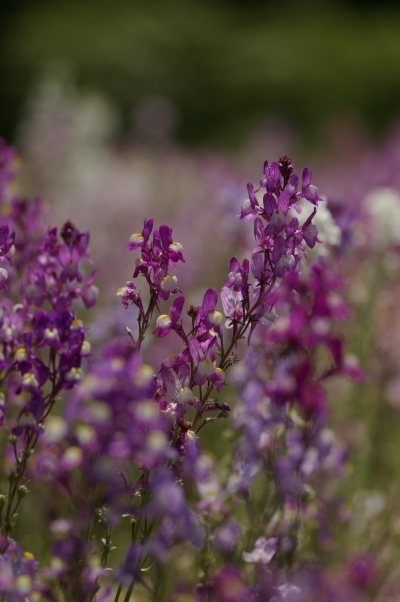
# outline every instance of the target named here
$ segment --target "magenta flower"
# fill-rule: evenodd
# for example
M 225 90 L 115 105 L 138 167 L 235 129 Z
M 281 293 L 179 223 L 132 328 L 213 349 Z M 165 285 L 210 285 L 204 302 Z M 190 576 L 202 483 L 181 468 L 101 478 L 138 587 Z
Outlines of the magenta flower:
M 130 237 L 130 241 L 127 245 L 128 250 L 134 250 L 138 248 L 146 246 L 149 238 L 152 231 L 154 219 L 144 220 L 144 227 L 141 234 L 135 233 Z
M 309 168 L 304 168 L 302 176 L 302 192 L 297 194 L 298 198 L 304 197 L 310 202 L 315 205 L 317 205 L 319 201 L 323 201 L 323 199 L 318 195 L 318 191 L 317 187 L 311 184 L 312 174 L 312 170 L 308 169 Z
M 208 381 L 213 383 L 221 381 L 221 377 L 216 370 L 216 366 L 215 355 L 212 349 L 212 347 L 216 341 L 216 337 L 210 340 L 202 346 L 195 337 L 189 337 L 189 348 L 191 357 L 196 368 L 194 380 L 197 385 L 201 385 Z
M 180 328 L 177 323 L 181 315 L 182 310 L 185 300 L 185 296 L 178 296 L 174 301 L 168 314 L 162 314 L 157 318 L 156 327 L 152 332 L 161 338 L 167 336 L 172 329 L 179 332 Z
M 248 284 L 249 266 L 249 262 L 247 258 L 243 260 L 242 267 L 235 257 L 233 257 L 230 262 L 230 269 L 225 287 L 229 288 L 233 287 L 234 292 L 243 291 L 247 291 Z
M 222 336 L 222 327 L 223 317 L 221 313 L 215 309 L 218 301 L 218 292 L 212 289 L 208 289 L 204 295 L 202 306 L 198 308 L 198 314 L 196 320 L 196 325 L 199 331 L 204 336 L 208 332 L 209 338 L 213 338 L 216 332 L 220 336 Z

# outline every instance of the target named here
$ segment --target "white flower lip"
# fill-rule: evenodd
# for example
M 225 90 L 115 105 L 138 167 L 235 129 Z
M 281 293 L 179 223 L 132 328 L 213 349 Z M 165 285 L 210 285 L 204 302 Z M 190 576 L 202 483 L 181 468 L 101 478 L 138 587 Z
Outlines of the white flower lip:
M 171 319 L 169 315 L 165 314 L 161 314 L 157 319 L 156 323 L 156 327 L 164 329 L 165 328 L 169 328 L 171 325 Z
M 177 283 L 177 278 L 175 275 L 171 274 L 167 274 L 162 280 L 160 285 L 161 289 L 165 291 L 166 292 L 174 292 L 176 291 Z
M 215 310 L 208 314 L 207 319 L 210 323 L 216 326 L 221 326 L 223 322 L 224 318 L 222 314 L 219 311 Z
M 130 238 L 130 243 L 135 244 L 142 244 L 144 240 L 144 238 L 142 234 L 138 233 L 133 233 Z
M 198 367 L 198 371 L 201 376 L 204 376 L 208 377 L 213 375 L 214 373 L 214 363 L 209 359 L 204 359 L 199 362 Z
M 183 404 L 181 403 L 186 403 L 190 401 L 193 401 L 195 398 L 192 391 L 189 387 L 186 387 L 182 388 L 177 398 L 178 403 Z

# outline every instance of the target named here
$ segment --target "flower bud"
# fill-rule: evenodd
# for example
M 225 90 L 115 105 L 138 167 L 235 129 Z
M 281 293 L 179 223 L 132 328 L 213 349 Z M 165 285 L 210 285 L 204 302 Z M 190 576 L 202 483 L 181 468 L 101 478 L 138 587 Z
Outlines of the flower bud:
M 18 488 L 17 493 L 18 500 L 20 500 L 24 498 L 28 492 L 28 490 L 26 486 L 22 485 Z

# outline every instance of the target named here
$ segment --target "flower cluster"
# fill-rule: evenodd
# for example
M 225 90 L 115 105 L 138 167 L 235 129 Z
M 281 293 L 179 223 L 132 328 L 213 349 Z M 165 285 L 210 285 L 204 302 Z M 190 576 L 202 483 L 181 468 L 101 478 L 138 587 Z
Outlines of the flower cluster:
M 69 223 L 65 224 L 58 237 L 57 229 L 45 230 L 40 211 L 40 204 L 34 202 L 33 207 L 10 194 L 8 186 L 3 185 L 0 209 L 8 207 L 6 223 L 0 227 L 2 258 L 13 259 L 9 278 L 10 291 L 4 289 L 0 301 L 1 389 L 1 422 L 9 432 L 7 453 L 9 470 L 8 475 L 9 486 L 7 495 L 2 495 L 0 521 L 3 553 L 10 543 L 17 508 L 28 491 L 23 483 L 28 461 L 45 429 L 46 420 L 63 390 L 72 388 L 83 379 L 82 360 L 90 355 L 90 345 L 85 339 L 86 329 L 81 320 L 77 319 L 74 307 L 76 300 L 81 299 L 87 308 L 95 304 L 98 291 L 93 282 L 96 272 L 92 272 L 85 281 L 80 270 L 82 261 L 88 259 L 89 235 Z M 5 161 L 0 180 L 7 185 L 8 165 Z M 20 239 L 15 234 L 22 231 Z
M 327 537 L 330 530 L 324 514 L 329 506 L 327 492 L 318 491 L 318 483 L 341 474 L 345 470 L 346 454 L 327 425 L 328 413 L 324 382 L 335 375 L 348 375 L 353 378 L 362 378 L 363 374 L 353 359 L 343 355 L 343 346 L 334 329 L 334 321 L 348 316 L 348 308 L 339 294 L 340 280 L 323 262 L 312 263 L 308 277 L 292 271 L 288 274 L 284 285 L 271 296 L 277 315 L 274 325 L 264 332 L 253 346 L 245 365 L 236 368 L 234 378 L 241 391 L 242 404 L 236 410 L 236 424 L 243 430 L 244 436 L 237 453 L 235 488 L 243 495 L 250 495 L 252 483 L 258 474 L 269 475 L 268 489 L 274 492 L 273 510 L 265 521 L 265 537 L 258 538 L 252 552 L 243 554 L 244 561 L 259 564 L 269 564 L 273 558 L 292 557 L 297 547 L 299 530 L 306 528 L 307 522 L 318 520 L 321 536 Z
M 306 254 L 320 242 L 314 220 L 321 200 L 309 169 L 304 168 L 301 185 L 288 156 L 265 165 L 258 190 L 248 184 L 249 198 L 244 202 L 239 216 L 245 223 L 254 218 L 254 248 L 246 259 L 231 258 L 220 292 L 208 287 L 198 305 L 187 305 L 174 270 L 178 262 L 185 263 L 182 245 L 175 241 L 167 224 L 153 230 L 153 219 L 146 219 L 142 232 L 131 235 L 127 250 L 139 252 L 131 280 L 116 292 L 124 307 L 135 306 L 138 318 L 138 336 L 128 328 L 125 337 L 109 340 L 92 358 L 84 324 L 78 317 L 79 304 L 89 310 L 95 303 L 99 291 L 93 283 L 96 271 L 86 274 L 84 264 L 89 262 L 89 235 L 68 222 L 60 229 L 42 229 L 39 203 L 29 206 L 8 195 L 10 154 L 2 147 L 2 195 L 12 209 L 0 229 L 0 259 L 10 263 L 9 289 L 2 285 L 0 326 L 2 394 L 0 404 L 2 426 L 8 437 L 6 448 L 8 490 L 0 495 L 0 592 L 16 600 L 21 597 L 97 601 L 129 599 L 136 585 L 153 600 L 179 599 L 188 595 L 192 600 L 225 602 L 288 601 L 311 589 L 300 582 L 308 569 L 300 554 L 318 554 L 331 534 L 328 511 L 339 502 L 331 491 L 322 491 L 321 483 L 343 473 L 347 455 L 329 427 L 324 381 L 338 374 L 361 378 L 360 370 L 345 354 L 334 324 L 350 314 L 339 293 L 341 283 L 329 264 L 329 255 L 309 262 Z M 47 542 L 51 560 L 37 572 L 37 561 L 22 553 L 12 537 L 19 507 L 27 492 L 27 477 L 53 493 L 46 503 L 51 522 Z M 230 418 L 232 408 L 234 416 L 226 430 L 231 446 L 221 464 L 207 453 L 207 434 Z M 142 361 L 140 347 L 150 331 L 158 345 L 167 351 L 156 369 Z M 193 563 L 193 576 L 170 582 L 167 568 L 183 556 Z M 310 202 L 312 210 L 302 221 L 298 216 Z M 116 545 L 121 548 L 117 563 L 111 557 Z M 85 377 L 82 362 L 91 357 Z M 247 353 L 241 341 L 247 339 Z

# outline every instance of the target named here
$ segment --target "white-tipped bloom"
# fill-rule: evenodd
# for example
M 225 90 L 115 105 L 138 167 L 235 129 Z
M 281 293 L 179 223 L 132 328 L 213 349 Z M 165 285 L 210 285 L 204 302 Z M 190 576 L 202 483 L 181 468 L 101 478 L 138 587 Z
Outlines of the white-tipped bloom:
M 177 278 L 175 275 L 171 274 L 167 274 L 162 280 L 160 286 L 160 288 L 164 291 L 168 293 L 173 293 L 177 291 Z
M 46 328 L 44 332 L 44 338 L 46 342 L 50 343 L 59 341 L 59 334 L 57 328 Z
M 23 575 L 18 575 L 15 579 L 13 587 L 14 592 L 19 596 L 27 596 L 30 594 L 32 586 L 32 580 L 30 576 L 26 574 L 21 574 Z
M 81 368 L 77 367 L 73 367 L 65 374 L 65 379 L 67 382 L 74 383 L 80 382 L 83 378 L 84 374 Z
M 203 501 L 210 502 L 216 501 L 220 493 L 220 485 L 218 479 L 214 476 L 209 479 L 210 480 L 204 481 L 200 481 L 197 485 L 198 491 Z
M 150 451 L 154 453 L 160 453 L 166 448 L 168 443 L 167 438 L 164 432 L 159 430 L 154 430 L 149 433 L 147 440 L 147 444 Z
M 192 390 L 188 387 L 183 387 L 177 397 L 177 402 L 181 404 L 183 403 L 187 403 L 195 400 L 195 398 Z
M 169 247 L 169 250 L 177 254 L 182 254 L 183 252 L 183 246 L 178 242 L 172 242 Z
M 208 322 L 209 322 L 215 326 L 222 326 L 224 319 L 222 313 L 216 310 L 210 312 L 207 317 Z
M 187 443 L 192 445 L 196 443 L 197 438 L 196 433 L 192 430 L 188 430 L 186 434 L 187 439 Z
M 199 375 L 204 376 L 208 378 L 214 374 L 214 364 L 212 360 L 206 358 L 206 359 L 201 360 L 198 365 L 197 368 Z
M 159 328 L 163 329 L 170 328 L 172 323 L 170 316 L 166 314 L 161 314 L 157 319 L 156 323 L 156 327 Z
M 4 268 L 0 268 L 0 287 L 3 287 L 7 281 L 8 279 L 8 273 L 6 269 Z
M 135 415 L 138 419 L 142 421 L 147 422 L 151 421 L 157 418 L 159 414 L 159 412 L 157 408 L 153 402 L 149 400 L 150 401 L 145 401 L 138 403 L 133 403 L 133 408 Z
M 91 350 L 91 346 L 89 342 L 85 340 L 82 344 L 81 353 L 82 356 L 87 356 L 90 354 Z
M 70 470 L 74 468 L 79 466 L 82 462 L 83 458 L 83 450 L 76 446 L 72 446 L 66 450 L 61 459 L 62 464 L 64 468 Z
M 83 327 L 83 321 L 79 319 L 74 319 L 71 324 L 71 331 L 78 331 L 82 329 Z
M 139 369 L 134 376 L 133 380 L 135 385 L 139 387 L 144 387 L 150 384 L 151 381 L 154 377 L 154 370 L 151 366 L 146 364 L 142 364 Z
M 14 255 L 16 250 L 15 245 L 12 245 L 6 255 L 7 258 L 11 259 Z
M 19 426 L 26 427 L 32 427 L 36 426 L 37 423 L 32 413 L 30 412 L 23 412 L 19 419 L 18 424 Z
M 35 388 L 39 386 L 38 382 L 35 375 L 32 373 L 25 373 L 22 378 L 22 386 L 27 389 L 31 388 Z
M 45 431 L 43 437 L 46 444 L 60 443 L 68 432 L 68 426 L 66 421 L 62 417 L 58 416 L 50 416 L 46 421 L 45 427 Z
M 372 221 L 372 230 L 374 242 L 380 246 L 386 246 L 389 244 L 400 244 L 400 195 L 397 189 L 386 187 L 381 187 L 371 191 L 364 199 L 364 203 Z
M 92 426 L 85 424 L 81 424 L 76 427 L 75 431 L 79 444 L 82 446 L 88 445 L 93 442 L 96 438 L 96 434 L 94 429 Z
M 130 243 L 134 244 L 139 245 L 143 244 L 144 240 L 144 238 L 142 234 L 138 233 L 133 233 L 130 238 Z
M 16 362 L 20 362 L 25 361 L 28 359 L 28 355 L 26 349 L 24 348 L 19 348 L 15 353 L 15 358 Z

